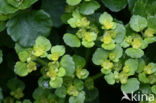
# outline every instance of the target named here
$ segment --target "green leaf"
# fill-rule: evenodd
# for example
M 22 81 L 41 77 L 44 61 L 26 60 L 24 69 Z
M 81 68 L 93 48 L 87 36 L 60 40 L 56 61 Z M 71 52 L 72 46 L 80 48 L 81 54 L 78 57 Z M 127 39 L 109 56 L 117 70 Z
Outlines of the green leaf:
M 125 92 L 126 93 L 131 93 L 137 91 L 139 88 L 140 82 L 135 78 L 130 78 L 132 79 L 128 79 L 127 84 L 125 84 L 121 86 L 121 90 Z
M 110 52 L 109 56 L 110 58 L 111 54 L 113 55 L 112 59 L 114 62 L 118 62 L 121 57 L 123 54 L 123 49 L 118 45 L 116 45 L 116 48 Z M 114 56 L 115 56 L 115 57 L 114 58 Z
M 128 6 L 130 10 L 133 10 L 135 4 L 137 0 L 128 0 Z
M 72 57 L 69 55 L 64 55 L 61 59 L 60 64 L 66 71 L 66 75 L 68 76 L 72 76 L 74 74 L 75 70 L 75 64 Z
M 90 102 L 89 103 L 96 99 L 99 95 L 99 92 L 97 88 L 94 88 L 90 90 L 87 89 L 85 92 L 86 92 L 86 96 L 85 101 L 89 101 L 86 103 Z
M 93 55 L 92 59 L 93 63 L 97 65 L 101 65 L 104 60 L 108 58 L 109 54 L 109 52 L 101 48 L 97 48 L 94 54 Z
M 24 103 L 33 103 L 28 99 L 24 99 L 23 102 Z
M 15 77 L 16 78 L 13 78 L 9 80 L 8 79 L 7 86 L 11 91 L 17 90 L 15 89 L 22 88 L 20 89 L 24 90 L 25 86 L 24 82 L 21 80 Z
M 148 19 L 148 27 L 154 29 L 156 33 L 156 17 L 152 16 L 151 16 L 149 17 L 148 17 L 147 21 Z
M 53 46 L 51 49 L 51 53 L 58 53 L 60 55 L 58 56 L 63 56 L 65 53 L 65 47 L 62 45 L 55 45 L 57 46 Z
M 143 17 L 152 16 L 156 14 L 156 8 L 155 4 L 156 6 L 156 1 L 154 0 L 136 0 L 136 2 L 133 9 L 132 8 L 132 13 L 136 15 L 145 16 Z
M 54 27 L 58 27 L 62 25 L 63 24 L 61 20 L 61 17 L 64 13 L 65 4 L 65 0 L 42 0 L 42 3 L 41 8 L 47 12 L 49 15 L 50 13 L 51 20 L 54 21 L 53 24 Z
M 0 51 L 0 65 L 2 63 L 3 59 L 3 54 L 1 49 Z
M 116 43 L 121 43 L 123 41 L 126 34 L 126 30 L 123 24 L 121 24 L 117 23 L 117 25 L 115 29 L 116 35 L 115 39 Z
M 130 25 L 131 29 L 137 32 L 139 32 L 145 29 L 146 28 L 148 23 L 147 22 L 146 18 L 143 17 L 138 15 L 133 15 L 130 20 Z
M 85 97 L 85 93 L 83 92 L 79 92 L 78 96 L 74 97 L 76 96 L 71 96 L 69 99 L 69 103 L 84 103 Z
M 123 9 L 127 6 L 127 0 L 102 0 L 102 1 L 106 7 L 110 9 L 110 10 L 114 12 L 118 12 Z
M 74 6 L 80 3 L 82 1 L 80 0 L 66 0 L 66 3 L 69 5 Z
M 129 59 L 125 61 L 125 65 L 129 67 L 130 70 L 128 74 L 130 77 L 130 75 L 134 75 L 136 71 L 138 68 L 138 60 L 136 59 Z
M 50 80 L 50 82 L 49 83 L 52 88 L 60 88 L 61 87 L 63 83 L 63 79 L 58 77 L 54 80 Z
M 100 4 L 98 2 L 94 1 L 91 1 L 87 2 L 83 2 L 80 7 L 80 9 L 79 9 L 81 14 L 86 15 L 90 15 L 94 13 L 99 7 L 100 9 Z
M 156 85 L 153 85 L 151 88 L 152 91 L 155 95 L 156 93 Z
M 14 72 L 18 75 L 22 77 L 26 76 L 27 74 L 28 76 L 28 71 L 27 64 L 22 62 L 17 62 L 14 69 Z
M 112 72 L 104 76 L 104 78 L 108 84 L 112 85 L 115 84 L 115 78 L 113 73 Z
M 17 42 L 22 46 L 26 47 L 28 46 L 32 46 L 34 43 L 37 37 L 42 35 L 43 36 L 48 36 L 50 32 L 52 25 L 52 23 L 48 14 L 42 10 L 38 11 L 30 11 L 22 12 L 17 15 L 11 19 L 7 22 L 7 29 L 8 35 L 10 35 L 12 39 L 16 42 Z
M 139 81 L 141 81 L 143 83 L 149 83 L 149 80 L 145 74 L 146 73 L 139 73 L 138 77 Z
M 8 4 L 9 4 L 16 8 L 20 9 L 24 9 L 28 8 L 33 4 L 39 0 L 23 0 L 25 1 L 19 0 L 20 1 L 14 0 L 7 0 Z
M 0 20 L 0 32 L 4 30 L 6 27 L 6 22 L 4 22 Z
M 81 43 L 80 45 L 80 41 L 77 37 L 77 36 L 70 33 L 66 33 L 65 35 L 64 33 L 63 39 L 66 44 L 67 45 L 71 47 L 80 47 Z
M 140 58 L 144 55 L 144 51 L 140 49 L 131 48 L 127 48 L 129 49 L 126 49 L 125 53 L 132 58 Z
M 80 56 L 76 55 L 75 56 L 74 54 L 73 59 L 75 63 L 75 67 L 76 69 L 81 68 L 83 68 L 86 64 L 86 62 L 84 58 Z
M 67 91 L 65 87 L 63 86 L 61 87 L 56 89 L 55 92 L 56 95 L 61 98 L 65 98 L 67 93 Z
M 7 3 L 7 0 L 0 0 L 0 14 L 9 14 L 14 13 L 19 9 L 17 9 L 13 7 Z

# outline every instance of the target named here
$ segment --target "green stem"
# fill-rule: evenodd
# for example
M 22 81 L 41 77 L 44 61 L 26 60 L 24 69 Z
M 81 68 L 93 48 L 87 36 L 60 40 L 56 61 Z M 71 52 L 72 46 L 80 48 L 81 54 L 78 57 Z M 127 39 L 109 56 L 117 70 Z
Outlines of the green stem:
M 91 77 L 91 78 L 95 80 L 103 76 L 104 74 L 103 75 L 100 71 L 100 73 L 98 73 L 95 75 Z
M 47 62 L 46 62 L 43 60 L 39 58 L 37 58 L 36 61 L 45 66 L 47 66 Z

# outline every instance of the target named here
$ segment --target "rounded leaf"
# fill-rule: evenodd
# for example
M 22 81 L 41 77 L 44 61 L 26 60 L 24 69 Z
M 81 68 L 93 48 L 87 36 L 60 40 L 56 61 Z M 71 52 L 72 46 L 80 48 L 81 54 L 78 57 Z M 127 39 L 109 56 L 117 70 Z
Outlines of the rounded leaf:
M 97 65 L 101 65 L 104 60 L 108 58 L 109 54 L 109 52 L 101 48 L 97 48 L 94 54 L 93 55 L 92 59 L 93 63 Z
M 126 49 L 125 53 L 132 58 L 140 58 L 144 55 L 144 51 L 140 49 L 131 48 L 127 48 L 129 49 Z
M 110 10 L 114 12 L 118 12 L 126 7 L 127 3 L 127 0 L 102 0 L 102 1 L 106 7 L 110 9 Z
M 22 62 L 17 62 L 14 69 L 14 72 L 18 75 L 22 77 L 26 76 L 27 74 L 28 76 L 28 71 L 27 64 Z
M 66 75 L 68 76 L 72 76 L 74 74 L 75 70 L 75 64 L 72 57 L 69 55 L 64 55 L 61 59 L 60 64 L 66 71 Z
M 139 89 L 140 83 L 136 78 L 130 78 L 132 79 L 128 79 L 127 84 L 125 84 L 121 86 L 121 90 L 126 93 L 131 93 L 137 91 Z
M 66 3 L 69 5 L 74 6 L 80 3 L 82 1 L 80 0 L 66 0 Z
M 52 25 L 52 21 L 51 23 L 50 17 L 47 13 L 42 10 L 38 10 L 40 11 L 30 11 L 22 12 L 10 19 L 7 23 L 7 32 L 9 36 L 11 36 L 12 39 L 16 42 L 17 42 L 22 46 L 26 47 L 31 46 L 34 44 L 37 37 L 42 35 L 43 36 L 48 36 L 50 32 Z
M 80 13 L 84 15 L 90 15 L 94 13 L 99 7 L 100 9 L 100 4 L 98 2 L 94 1 L 91 1 L 87 2 L 83 2 L 85 3 L 81 4 L 80 9 Z
M 130 26 L 132 29 L 133 30 L 137 32 L 139 32 L 145 29 L 146 28 L 148 23 L 147 22 L 146 18 L 143 17 L 138 15 L 133 15 L 130 20 Z
M 81 43 L 80 45 L 80 41 L 77 37 L 77 36 L 69 33 L 65 33 L 67 34 L 64 34 L 63 39 L 66 44 L 71 47 L 80 47 Z

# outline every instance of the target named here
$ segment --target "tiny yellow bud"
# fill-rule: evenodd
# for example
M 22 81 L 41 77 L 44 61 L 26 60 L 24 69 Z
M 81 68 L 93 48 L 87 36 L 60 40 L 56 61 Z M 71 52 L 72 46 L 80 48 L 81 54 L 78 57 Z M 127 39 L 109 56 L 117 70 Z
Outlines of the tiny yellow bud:
M 112 69 L 113 65 L 113 63 L 108 60 L 104 60 L 101 66 L 103 67 L 103 69 L 107 70 Z
M 59 54 L 54 52 L 54 53 L 51 54 L 51 58 L 53 61 L 57 61 L 59 58 Z
M 104 44 L 110 44 L 112 41 L 111 35 L 106 34 L 105 36 L 104 34 L 103 40 Z
M 141 40 L 140 38 L 134 38 L 133 42 L 132 43 L 132 47 L 136 49 L 141 48 L 142 45 Z
M 86 41 L 90 42 L 93 41 L 93 38 L 90 32 L 86 32 L 85 35 L 85 37 L 84 37 Z
M 130 70 L 129 66 L 128 65 L 124 66 L 123 71 L 123 72 L 128 73 Z
M 51 80 L 55 80 L 57 76 L 57 72 L 53 69 L 51 67 L 47 73 L 47 76 L 51 78 Z
M 110 53 L 109 56 L 110 60 L 114 60 L 116 56 L 115 53 Z
M 152 66 L 151 65 L 147 65 L 146 67 L 145 65 L 144 72 L 147 74 L 152 74 Z
M 150 28 L 147 28 L 145 31 L 145 36 L 148 37 L 153 37 L 155 33 L 154 29 Z

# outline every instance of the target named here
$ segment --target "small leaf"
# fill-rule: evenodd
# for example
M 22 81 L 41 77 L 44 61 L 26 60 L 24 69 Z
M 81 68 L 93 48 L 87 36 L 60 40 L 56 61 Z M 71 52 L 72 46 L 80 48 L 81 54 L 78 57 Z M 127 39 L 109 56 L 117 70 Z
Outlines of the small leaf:
M 130 26 L 132 29 L 133 30 L 137 32 L 139 32 L 145 29 L 146 28 L 148 23 L 147 22 L 146 18 L 142 17 L 138 15 L 133 15 L 130 20 Z
M 116 43 L 121 43 L 124 39 L 126 32 L 126 30 L 123 24 L 120 24 L 118 23 L 115 29 L 116 35 L 115 39 Z
M 152 92 L 155 94 L 156 94 L 156 85 L 155 85 L 151 87 Z
M 104 76 L 104 78 L 108 84 L 112 85 L 115 84 L 115 78 L 113 73 L 112 72 Z
M 94 13 L 99 7 L 100 9 L 100 6 L 98 2 L 94 1 L 88 1 L 90 2 L 85 2 L 81 4 L 80 9 L 80 13 L 84 15 L 90 15 Z
M 79 92 L 78 96 L 71 96 L 69 99 L 69 103 L 84 103 L 85 99 L 85 93 L 83 92 Z
M 82 1 L 80 0 L 66 0 L 66 3 L 69 5 L 74 6 L 80 3 Z
M 65 33 L 67 34 L 64 34 L 63 39 L 66 44 L 71 47 L 80 47 L 81 43 L 80 45 L 80 41 L 77 37 L 77 36 L 69 33 Z
M 14 69 L 14 72 L 18 75 L 22 77 L 26 76 L 27 74 L 28 76 L 28 71 L 27 64 L 22 62 L 17 62 Z
M 10 19 L 7 23 L 7 31 L 9 36 L 11 36 L 11 37 L 15 42 L 19 42 L 20 45 L 25 47 L 32 46 L 34 43 L 37 37 L 42 35 L 43 36 L 48 36 L 50 32 L 52 25 L 52 21 L 51 23 L 50 17 L 47 13 L 42 10 L 38 11 L 30 11 L 22 12 Z
M 109 54 L 109 52 L 101 48 L 97 48 L 94 54 L 93 55 L 92 59 L 93 63 L 97 65 L 101 65 L 104 60 L 108 58 Z
M 76 55 L 74 55 L 73 57 L 73 61 L 74 59 L 76 69 L 79 68 L 83 68 L 86 64 L 86 62 L 84 58 L 80 56 Z
M 67 93 L 66 89 L 63 85 L 62 87 L 56 89 L 55 92 L 56 95 L 61 98 L 65 98 Z
M 25 86 L 24 82 L 21 80 L 17 78 L 13 78 L 9 80 L 8 79 L 7 86 L 11 91 L 17 90 L 15 89 L 22 88 L 20 89 L 24 90 Z
M 106 7 L 110 9 L 110 10 L 114 12 L 118 12 L 126 7 L 127 3 L 127 0 L 102 0 L 102 1 Z
M 52 88 L 60 88 L 61 87 L 63 83 L 63 79 L 58 77 L 54 80 L 50 80 L 50 82 L 49 83 Z
M 140 82 L 135 78 L 130 78 L 132 79 L 128 79 L 127 84 L 125 84 L 121 86 L 121 90 L 125 92 L 126 93 L 131 93 L 137 91 L 139 88 Z
M 75 70 L 75 64 L 72 57 L 69 55 L 64 55 L 61 59 L 60 64 L 66 71 L 66 75 L 68 76 L 72 76 L 74 74 Z
M 138 68 L 138 60 L 136 59 L 129 59 L 125 61 L 125 65 L 129 67 L 130 70 L 128 74 L 130 77 L 130 75 L 134 75 L 136 71 Z
M 144 51 L 140 49 L 131 48 L 127 48 L 129 49 L 126 49 L 125 53 L 132 58 L 140 58 L 144 55 Z
M 60 55 L 58 56 L 63 56 L 65 53 L 65 47 L 62 45 L 55 45 L 57 46 L 53 46 L 51 49 L 51 53 L 58 53 Z

